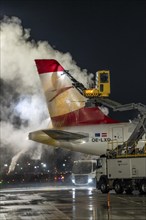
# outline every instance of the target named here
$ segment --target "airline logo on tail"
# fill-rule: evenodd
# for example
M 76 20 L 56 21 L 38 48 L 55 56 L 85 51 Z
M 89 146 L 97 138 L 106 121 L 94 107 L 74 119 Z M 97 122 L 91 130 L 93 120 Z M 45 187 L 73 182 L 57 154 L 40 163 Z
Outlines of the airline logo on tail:
M 42 84 L 46 98 L 49 111 L 53 126 L 55 127 L 70 126 L 86 125 L 106 123 L 114 123 L 118 122 L 114 120 L 105 115 L 98 107 L 85 107 L 86 98 L 80 94 L 78 90 L 73 86 L 72 82 L 65 72 L 63 67 L 55 60 L 51 59 L 51 60 L 44 59 L 42 60 L 35 60 L 37 68 Z

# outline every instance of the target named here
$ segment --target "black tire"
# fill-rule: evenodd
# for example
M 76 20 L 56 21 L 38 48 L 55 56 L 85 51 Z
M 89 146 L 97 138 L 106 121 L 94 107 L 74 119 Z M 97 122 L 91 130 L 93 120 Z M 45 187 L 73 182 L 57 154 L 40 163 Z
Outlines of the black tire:
M 122 187 L 122 182 L 120 181 L 116 181 L 114 184 L 114 188 L 116 193 L 118 194 L 122 194 L 124 190 L 123 185 Z
M 101 180 L 100 189 L 102 193 L 108 193 L 109 192 L 109 188 L 106 180 Z
M 146 194 L 146 180 L 142 180 L 140 183 L 139 188 L 139 192 L 142 194 Z
M 133 190 L 134 189 L 130 187 L 130 188 L 125 189 L 126 194 L 132 194 Z

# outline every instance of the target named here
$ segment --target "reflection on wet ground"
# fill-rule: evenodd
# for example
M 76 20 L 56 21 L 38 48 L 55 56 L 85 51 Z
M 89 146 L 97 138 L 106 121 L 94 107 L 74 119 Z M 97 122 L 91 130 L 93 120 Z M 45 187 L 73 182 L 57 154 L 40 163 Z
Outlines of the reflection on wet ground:
M 95 189 L 91 188 L 88 189 L 84 188 L 57 187 L 41 187 L 35 188 L 31 187 L 23 188 L 1 189 L 0 194 L 1 201 L 0 202 L 0 220 L 65 220 L 97 220 L 95 219 L 104 220 L 135 220 L 142 220 L 146 219 L 146 197 L 138 194 L 136 192 L 132 195 L 116 195 L 112 190 L 108 196 Z M 110 203 L 109 205 L 108 198 Z

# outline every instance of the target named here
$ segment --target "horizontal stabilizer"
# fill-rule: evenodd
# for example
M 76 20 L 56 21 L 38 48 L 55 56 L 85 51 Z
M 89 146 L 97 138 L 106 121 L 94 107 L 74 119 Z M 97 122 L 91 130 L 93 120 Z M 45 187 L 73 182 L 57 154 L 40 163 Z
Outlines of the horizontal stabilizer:
M 87 137 L 87 135 L 80 134 L 76 133 L 69 132 L 60 130 L 56 130 L 53 129 L 49 130 L 43 130 L 44 134 L 45 133 L 52 138 L 56 140 L 64 140 L 68 141 L 71 140 L 75 140 L 82 139 Z

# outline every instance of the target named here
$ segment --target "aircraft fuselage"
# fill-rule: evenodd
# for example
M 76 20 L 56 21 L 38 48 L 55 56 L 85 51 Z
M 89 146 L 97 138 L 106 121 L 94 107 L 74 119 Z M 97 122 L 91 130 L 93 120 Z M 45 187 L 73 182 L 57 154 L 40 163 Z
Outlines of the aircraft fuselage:
M 107 149 L 113 149 L 120 145 L 124 142 L 127 141 L 136 126 L 136 124 L 130 123 L 118 123 L 114 124 L 101 124 L 97 125 L 79 126 L 65 127 L 58 129 L 65 132 L 71 132 L 77 134 L 82 134 L 86 137 L 85 138 L 75 139 L 76 140 L 68 139 L 69 140 L 63 139 L 58 139 L 50 137 L 50 136 L 43 132 L 43 130 L 32 132 L 29 137 L 32 140 L 52 146 L 57 147 L 61 147 L 69 150 L 74 151 L 80 152 L 88 154 L 99 155 L 105 154 Z M 138 145 L 142 147 L 143 143 L 141 142 L 144 140 L 140 140 Z

